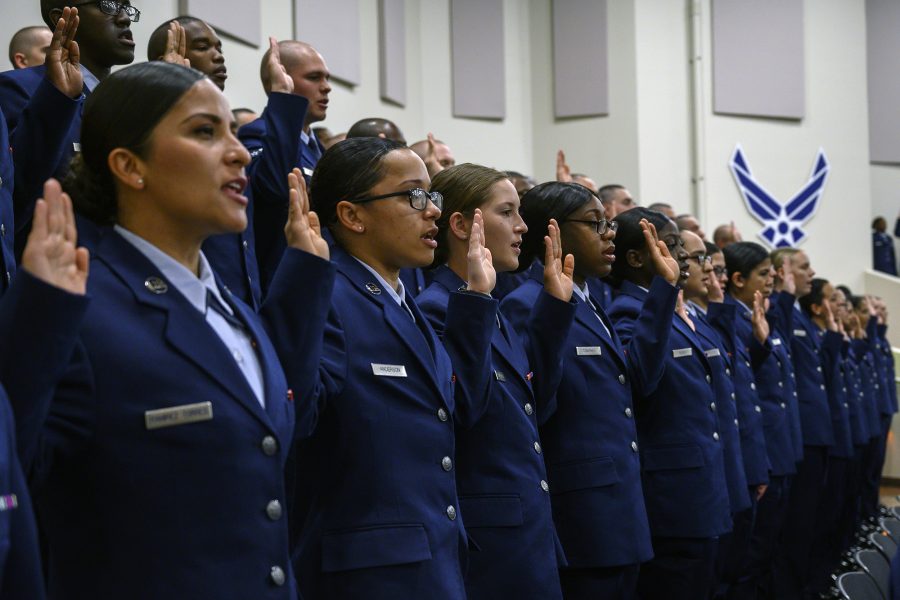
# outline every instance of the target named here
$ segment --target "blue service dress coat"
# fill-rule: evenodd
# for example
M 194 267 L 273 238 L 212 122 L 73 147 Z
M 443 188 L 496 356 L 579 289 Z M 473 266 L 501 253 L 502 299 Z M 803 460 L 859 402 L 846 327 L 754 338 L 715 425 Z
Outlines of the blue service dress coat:
M 19 235 L 16 244 L 16 254 L 21 255 L 30 226 L 34 203 L 41 194 L 43 183 L 51 176 L 62 180 L 80 139 L 81 117 L 84 95 L 74 100 L 61 92 L 46 78 L 46 65 L 0 73 L 0 107 L 8 127 L 16 170 L 14 202 L 15 210 L 15 232 Z M 80 243 L 88 242 L 86 234 Z M 85 86 L 84 94 L 90 94 Z
M 315 137 L 311 138 L 312 146 L 302 143 L 301 136 L 309 101 L 304 96 L 274 92 L 269 95 L 268 103 L 260 118 L 241 127 L 238 134 L 240 140 L 250 152 L 252 161 L 247 170 L 252 194 L 252 203 L 247 210 L 253 212 L 252 227 L 248 227 L 242 240 L 254 245 L 263 295 L 265 295 L 286 247 L 283 228 L 288 216 L 288 193 L 287 174 L 294 168 L 300 168 L 308 186 L 314 167 L 325 150 Z
M 555 523 L 570 567 L 589 568 L 634 565 L 652 559 L 649 522 L 642 493 L 633 394 L 654 382 L 669 333 L 669 325 L 678 290 L 661 279 L 656 279 L 650 287 L 653 291 L 634 328 L 634 332 L 627 344 L 623 343 L 607 314 L 574 296 L 577 305 L 574 322 L 563 347 L 564 371 L 557 395 L 555 410 L 547 415 L 541 430 L 545 459 L 547 463 Z M 532 307 L 543 293 L 541 278 L 533 271 L 531 277 L 503 301 L 502 310 L 521 332 L 528 326 Z
M 896 257 L 893 240 L 890 234 L 886 232 L 879 232 L 872 230 L 873 266 L 874 269 L 894 276 L 898 276 Z
M 16 264 L 14 252 L 14 214 L 13 205 L 14 169 L 13 153 L 9 141 L 7 125 L 1 108 L 0 111 L 0 294 L 8 288 L 15 273 Z
M 77 331 L 88 303 L 86 297 L 73 295 L 46 284 L 23 270 L 0 304 L 0 334 L 7 342 L 22 339 L 22 343 L 5 343 L 0 346 L 0 381 L 11 383 L 23 408 L 46 399 L 52 392 L 56 378 L 66 366 L 77 336 Z M 5 389 L 0 385 L 0 598 L 38 600 L 46 596 L 38 544 L 38 533 L 21 459 L 28 451 L 17 445 L 16 427 L 27 429 L 29 423 L 24 417 L 17 422 Z
M 770 298 L 770 308 L 766 315 L 770 326 L 770 331 L 774 333 L 771 338 L 773 353 L 781 372 L 781 390 L 786 406 L 789 429 L 796 462 L 802 462 L 804 454 L 804 441 L 798 396 L 796 374 L 793 367 L 791 345 L 789 340 L 784 333 L 792 329 L 794 322 L 794 306 L 796 298 L 791 294 L 782 291 L 773 293 Z
M 821 329 L 812 322 L 814 341 L 817 346 L 821 360 L 821 367 L 826 388 L 835 444 L 829 449 L 829 456 L 846 459 L 851 459 L 853 455 L 853 443 L 850 420 L 850 401 L 841 370 L 841 350 L 844 343 L 843 336 L 836 332 Z
M 850 429 L 854 447 L 864 449 L 871 437 L 869 430 L 869 420 L 859 373 L 859 366 L 855 352 L 852 347 L 852 341 L 845 338 L 841 348 L 841 358 L 840 367 L 843 386 L 842 391 L 846 394 L 848 404 Z
M 538 433 L 539 416 L 546 414 L 562 375 L 562 349 L 575 312 L 575 305 L 541 293 L 535 304 L 529 324 L 527 337 L 521 339 L 502 313 L 491 333 L 491 368 L 492 376 L 488 411 L 470 428 L 456 428 L 456 481 L 461 510 L 472 547 L 465 579 L 468 599 L 506 597 L 544 599 L 562 598 L 557 567 L 566 562 L 554 527 L 542 445 Z M 447 265 L 434 270 L 431 285 L 415 299 L 439 336 L 443 337 L 451 293 L 466 285 Z
M 726 481 L 732 515 L 751 507 L 751 501 L 748 491 L 748 483 L 744 469 L 742 451 L 740 443 L 740 429 L 737 414 L 737 396 L 735 386 L 735 373 L 736 367 L 719 334 L 709 321 L 709 315 L 696 310 L 692 319 L 695 325 L 697 337 L 704 346 L 704 353 L 711 367 L 716 398 L 715 403 L 711 408 L 716 413 L 719 425 L 718 431 L 723 442 Z M 719 303 L 709 303 L 709 311 L 723 311 L 732 315 L 723 317 L 733 322 L 735 308 Z
M 898 398 L 896 382 L 896 369 L 891 344 L 887 337 L 887 325 L 878 324 L 876 328 L 878 339 L 878 345 L 882 354 L 882 363 L 884 370 L 884 384 L 886 387 L 891 414 L 898 412 Z
M 294 397 L 309 397 L 316 371 L 296 376 L 307 385 L 289 390 L 279 360 L 257 314 L 223 290 L 222 295 L 253 342 L 260 363 L 266 408 L 262 407 L 231 354 L 201 314 L 143 254 L 113 230 L 103 236 L 92 259 L 88 293 L 92 300 L 80 331 L 78 348 L 49 405 L 33 407 L 47 416 L 35 442 L 37 448 L 30 471 L 34 496 L 47 542 L 49 594 L 54 598 L 115 597 L 142 598 L 296 598 L 296 585 L 290 568 L 284 469 L 294 434 Z M 294 295 L 303 295 L 309 335 L 321 339 L 334 270 L 327 262 L 295 250 Z M 321 283 L 316 288 L 304 284 L 310 279 Z
M 781 339 L 770 324 L 770 334 L 765 346 L 770 350 L 762 360 L 752 362 L 755 377 L 751 387 L 758 393 L 759 401 L 762 410 L 764 430 L 768 456 L 773 476 L 791 475 L 796 473 L 797 454 L 795 449 L 793 432 L 788 404 L 791 388 L 785 388 L 784 360 L 789 362 Z M 736 321 L 737 340 L 746 347 L 750 347 L 753 339 L 752 324 L 747 316 Z M 726 301 L 737 302 L 732 298 L 726 295 Z
M 338 269 L 324 340 L 324 358 L 320 367 L 318 388 L 310 398 L 317 411 L 301 435 L 311 434 L 290 477 L 297 482 L 293 516 L 298 528 L 294 559 L 302 595 L 306 600 L 351 598 L 384 599 L 408 598 L 465 599 L 463 576 L 467 552 L 467 539 L 455 483 L 455 426 L 471 427 L 487 410 L 490 369 L 490 341 L 496 318 L 497 301 L 475 294 L 452 293 L 448 307 L 445 339 L 441 342 L 414 301 L 406 296 L 409 311 L 398 305 L 365 266 L 337 245 L 332 248 L 332 260 Z M 307 351 L 277 325 L 272 331 L 290 382 L 295 362 L 306 360 Z M 263 309 L 271 324 L 302 318 L 295 299 L 287 298 L 272 314 L 273 304 Z
M 643 383 L 634 389 L 644 495 L 652 537 L 691 538 L 712 538 L 731 530 L 731 517 L 725 474 L 723 444 L 716 415 L 709 407 L 716 401 L 711 367 L 697 336 L 679 316 L 671 319 L 670 333 L 659 341 L 665 352 L 664 358 L 655 365 L 645 364 L 638 355 L 633 357 L 646 374 Z M 656 295 L 628 281 L 624 281 L 610 308 L 609 315 L 623 344 L 629 345 L 642 319 L 642 308 Z
M 726 296 L 722 304 L 711 303 L 708 314 L 710 322 L 716 329 L 732 362 L 734 389 L 736 396 L 737 411 L 740 433 L 740 440 L 745 476 L 749 485 L 753 487 L 768 483 L 770 466 L 767 450 L 764 430 L 762 409 L 756 387 L 754 376 L 753 364 L 762 362 L 771 351 L 771 347 L 759 343 L 753 335 L 749 311 L 730 296 Z M 751 327 L 750 339 L 746 340 L 738 336 L 738 321 Z M 726 311 L 721 308 L 733 306 L 734 311 Z

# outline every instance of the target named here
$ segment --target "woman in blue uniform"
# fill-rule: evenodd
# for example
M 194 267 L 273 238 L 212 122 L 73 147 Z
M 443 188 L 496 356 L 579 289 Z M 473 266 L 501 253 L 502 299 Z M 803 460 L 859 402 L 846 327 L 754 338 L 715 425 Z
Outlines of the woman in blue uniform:
M 471 554 L 465 580 L 468 599 L 511 597 L 540 600 L 561 598 L 558 564 L 565 564 L 552 519 L 545 466 L 538 426 L 552 410 L 562 371 L 562 349 L 575 312 L 572 296 L 572 257 L 563 264 L 557 226 L 551 222 L 543 272 L 544 289 L 533 307 L 526 337 L 520 338 L 502 313 L 492 329 L 490 401 L 485 414 L 470 428 L 457 428 L 455 470 L 460 507 L 472 545 L 479 549 Z M 437 267 L 431 274 L 433 283 L 416 300 L 440 336 L 444 336 L 450 293 L 466 286 L 468 241 L 478 213 L 483 217 L 485 243 L 497 273 L 516 271 L 526 226 L 519 213 L 520 198 L 505 174 L 480 165 L 462 164 L 442 171 L 432 180 L 431 191 L 440 193 L 446 201 L 438 225 Z
M 49 594 L 54 598 L 125 597 L 133 598 L 198 597 L 295 598 L 297 590 L 290 569 L 283 471 L 293 436 L 294 410 L 281 366 L 259 318 L 218 283 L 199 247 L 208 235 L 240 231 L 246 224 L 243 169 L 250 157 L 235 136 L 230 108 L 218 88 L 199 72 L 166 63 L 144 63 L 115 72 L 97 87 L 85 104 L 80 155 L 66 184 L 79 211 L 108 228 L 93 254 L 88 291 L 91 298 L 71 364 L 50 403 L 32 407 L 44 424 L 35 434 L 35 455 L 30 468 L 36 505 L 47 544 Z M 323 330 L 334 269 L 313 254 L 322 248 L 294 194 L 295 206 L 287 233 L 293 249 L 284 273 L 305 293 L 307 330 L 296 333 L 312 354 Z M 297 376 L 311 389 L 315 371 Z M 310 390 L 294 388 L 301 398 Z
M 463 577 L 467 552 L 466 529 L 456 490 L 455 426 L 470 427 L 486 412 L 490 369 L 490 340 L 496 321 L 497 301 L 489 297 L 496 278 L 478 221 L 472 226 L 467 255 L 467 289 L 450 294 L 444 338 L 440 340 L 399 279 L 400 269 L 428 267 L 434 259 L 442 197 L 427 191 L 430 181 L 423 161 L 405 146 L 380 138 L 352 138 L 329 148 L 318 164 L 311 183 L 311 203 L 334 237 L 333 261 L 338 270 L 324 344 L 319 386 L 311 399 L 319 409 L 316 427 L 291 477 L 296 481 L 298 538 L 294 556 L 302 595 L 310 599 L 466 598 Z M 304 361 L 308 350 L 282 334 L 280 325 L 275 334 L 289 380 L 295 363 Z M 280 305 L 280 321 L 303 318 L 303 300 L 295 297 Z
M 849 400 L 840 370 L 840 353 L 844 338 L 838 331 L 831 304 L 834 288 L 829 282 L 823 279 L 812 279 L 809 293 L 799 298 L 799 304 L 812 325 L 811 334 L 815 336 L 828 401 L 835 444 L 829 449 L 828 464 L 824 482 L 823 495 L 828 501 L 819 503 L 816 518 L 817 527 L 811 544 L 810 563 L 810 589 L 816 593 L 825 593 L 829 584 L 829 576 L 837 565 L 840 556 L 844 549 L 841 545 L 841 517 L 845 512 L 849 482 L 847 478 L 848 466 L 853 456 L 853 446 L 849 414 Z
M 565 599 L 635 598 L 639 565 L 652 556 L 649 527 L 642 493 L 633 394 L 653 382 L 655 366 L 661 362 L 676 296 L 677 264 L 657 244 L 653 227 L 639 228 L 633 243 L 647 264 L 647 283 L 654 290 L 628 340 L 622 340 L 604 310 L 597 305 L 586 282 L 593 277 L 607 277 L 613 264 L 617 223 L 606 221 L 602 203 L 591 191 L 577 184 L 552 182 L 538 185 L 522 197 L 522 215 L 529 229 L 523 243 L 522 266 L 538 262 L 543 255 L 543 229 L 552 218 L 559 224 L 563 252 L 575 256 L 575 320 L 563 347 L 564 372 L 557 394 L 555 410 L 545 415 L 541 435 L 548 474 L 554 520 L 569 564 L 559 572 Z M 527 331 L 533 307 L 547 290 L 538 271 L 532 267 L 530 278 L 503 300 L 502 309 L 519 331 Z
M 681 304 L 669 321 L 669 330 L 656 341 L 662 348 L 661 358 L 652 368 L 641 360 L 641 365 L 649 373 L 645 383 L 634 391 L 638 439 L 641 450 L 642 481 L 653 543 L 654 559 L 641 567 L 638 591 L 642 598 L 707 598 L 711 592 L 718 536 L 731 529 L 731 516 L 725 476 L 723 441 L 716 412 L 711 408 L 717 404 L 712 365 L 692 320 Z M 610 316 L 623 342 L 628 343 L 639 325 L 643 309 L 655 298 L 651 283 L 652 268 L 642 246 L 637 244 L 640 219 L 644 218 L 656 227 L 660 239 L 677 260 L 678 282 L 683 283 L 688 277 L 687 257 L 676 225 L 662 214 L 638 208 L 618 216 L 619 232 L 612 275 L 619 291 L 610 308 Z
M 772 594 L 772 566 L 773 556 L 787 506 L 790 478 L 796 471 L 796 457 L 787 405 L 783 362 L 789 360 L 784 352 L 784 345 L 769 326 L 769 335 L 762 347 L 751 323 L 752 306 L 758 294 L 765 298 L 771 294 L 774 283 L 774 271 L 767 251 L 761 245 L 751 242 L 738 242 L 728 246 L 723 250 L 729 277 L 725 302 L 737 305 L 736 334 L 735 343 L 744 347 L 750 356 L 755 378 L 751 386 L 758 394 L 770 466 L 769 483 L 765 493 L 759 501 L 747 563 L 739 586 L 744 594 L 756 594 L 760 589 Z

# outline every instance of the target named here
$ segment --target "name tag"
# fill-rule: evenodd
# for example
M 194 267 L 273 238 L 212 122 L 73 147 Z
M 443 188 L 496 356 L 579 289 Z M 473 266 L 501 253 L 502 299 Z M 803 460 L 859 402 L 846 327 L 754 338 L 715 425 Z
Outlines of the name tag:
M 689 348 L 673 349 L 672 353 L 674 358 L 678 358 L 692 356 L 692 348 L 688 347 Z
M 503 372 L 494 370 L 494 375 L 496 380 L 501 382 L 505 382 L 506 380 L 505 374 Z
M 2 512 L 14 509 L 18 507 L 18 503 L 17 496 L 13 494 L 6 495 L 0 496 L 0 512 Z
M 781 345 L 782 342 L 780 338 L 773 338 L 772 340 L 772 344 L 775 346 Z
M 721 356 L 720 355 L 720 351 L 718 348 L 715 348 L 704 351 L 704 355 L 708 358 Z
M 392 377 L 407 377 L 407 373 L 404 365 L 395 365 L 371 363 L 373 374 L 377 376 Z
M 169 408 L 152 410 L 145 412 L 145 424 L 147 429 L 150 430 L 204 421 L 213 420 L 213 413 L 210 401 L 198 403 L 178 406 Z
M 303 167 L 302 170 L 303 174 L 307 177 L 311 177 L 313 174 L 313 170 L 305 167 Z
M 598 356 L 602 355 L 602 347 L 598 346 L 593 346 L 589 347 L 576 347 L 576 356 Z
M 81 152 L 81 147 L 80 143 L 76 142 L 73 142 L 73 151 L 77 153 L 77 152 Z
M 794 330 L 793 331 L 793 335 L 799 337 L 806 337 L 808 333 L 804 330 L 800 329 L 800 330 L 796 329 Z

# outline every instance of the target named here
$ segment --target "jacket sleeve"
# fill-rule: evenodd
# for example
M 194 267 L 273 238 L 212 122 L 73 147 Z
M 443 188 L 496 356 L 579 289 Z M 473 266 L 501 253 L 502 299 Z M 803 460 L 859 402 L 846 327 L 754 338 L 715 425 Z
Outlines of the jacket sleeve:
M 18 117 L 16 129 L 10 132 L 10 142 L 12 147 L 15 171 L 14 206 L 16 232 L 28 231 L 35 202 L 41 195 L 43 183 L 55 174 L 58 167 L 71 149 L 65 147 L 68 140 L 71 127 L 84 98 L 73 99 L 63 94 L 45 78 L 40 83 Z
M 336 269 L 332 263 L 300 250 L 288 248 L 273 278 L 269 293 L 261 307 L 260 313 L 269 336 L 277 352 L 289 386 L 294 393 L 296 416 L 295 435 L 306 438 L 314 429 L 329 389 L 333 391 L 338 384 L 330 374 L 345 372 L 343 334 L 338 315 L 331 307 Z
M 454 393 L 456 422 L 461 426 L 467 428 L 475 424 L 487 410 L 489 405 L 491 377 L 491 340 L 499 303 L 494 299 L 471 293 L 451 292 L 448 304 L 443 344 L 450 358 L 455 378 Z
M 253 157 L 248 170 L 254 201 L 261 204 L 270 204 L 283 205 L 286 218 L 288 191 L 287 176 L 296 165 L 299 150 L 300 138 L 309 101 L 303 96 L 278 92 L 270 94 L 267 106 L 261 117 L 265 125 L 265 132 L 260 136 L 258 128 L 250 127 L 241 128 L 238 135 Z
M 0 303 L 0 334 L 5 340 L 0 346 L 0 381 L 7 390 L 16 420 L 19 457 L 24 468 L 28 471 L 38 447 L 57 384 L 69 367 L 78 339 L 78 332 L 89 303 L 89 297 L 71 294 L 35 278 L 23 268 Z
M 639 310 L 611 311 L 610 315 L 617 333 L 626 352 L 629 375 L 633 392 L 636 398 L 650 395 L 655 391 L 664 374 L 675 307 L 679 289 L 658 276 L 654 276 L 645 301 Z M 615 301 L 612 308 L 616 307 Z
M 540 426 L 556 411 L 556 392 L 562 379 L 564 346 L 575 315 L 576 305 L 574 301 L 564 302 L 541 290 L 528 320 L 527 334 L 523 339 L 533 376 L 532 387 L 537 405 L 537 419 Z

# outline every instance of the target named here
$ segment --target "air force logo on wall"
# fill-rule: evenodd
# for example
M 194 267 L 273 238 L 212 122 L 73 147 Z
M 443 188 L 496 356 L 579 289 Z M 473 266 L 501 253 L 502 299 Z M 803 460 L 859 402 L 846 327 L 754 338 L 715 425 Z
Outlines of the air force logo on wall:
M 812 218 L 818 208 L 827 176 L 830 168 L 823 149 L 819 149 L 809 180 L 795 196 L 783 204 L 766 191 L 752 176 L 741 146 L 737 145 L 730 163 L 730 167 L 749 212 L 765 226 L 757 235 L 772 248 L 795 246 L 806 238 L 806 234 L 801 227 Z

